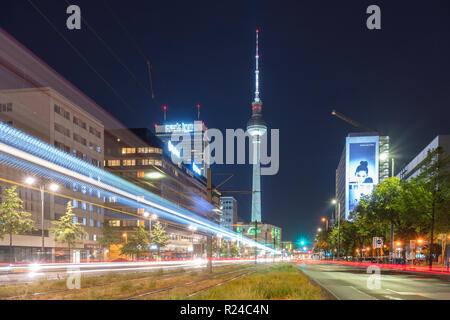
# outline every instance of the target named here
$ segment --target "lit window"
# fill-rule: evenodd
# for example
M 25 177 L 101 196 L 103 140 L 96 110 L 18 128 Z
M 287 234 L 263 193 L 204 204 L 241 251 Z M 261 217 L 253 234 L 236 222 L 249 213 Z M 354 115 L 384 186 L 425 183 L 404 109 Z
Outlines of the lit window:
M 143 178 L 145 176 L 145 172 L 143 171 L 138 171 L 137 174 L 138 179 L 139 178 Z
M 126 160 L 123 160 L 123 166 L 135 166 L 136 160 L 134 159 L 130 159 Z
M 108 160 L 107 162 L 107 166 L 120 166 L 120 160 Z
M 132 154 L 136 153 L 136 148 L 122 148 L 122 154 Z

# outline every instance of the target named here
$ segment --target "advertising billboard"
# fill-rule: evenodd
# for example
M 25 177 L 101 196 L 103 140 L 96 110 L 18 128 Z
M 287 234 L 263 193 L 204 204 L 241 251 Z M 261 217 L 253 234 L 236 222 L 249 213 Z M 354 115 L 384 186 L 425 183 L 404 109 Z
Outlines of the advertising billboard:
M 358 137 L 346 137 L 346 193 L 345 214 L 345 218 L 349 219 L 350 212 L 354 210 L 362 196 L 371 194 L 379 179 L 379 165 L 378 161 L 379 155 L 379 136 L 362 136 Z

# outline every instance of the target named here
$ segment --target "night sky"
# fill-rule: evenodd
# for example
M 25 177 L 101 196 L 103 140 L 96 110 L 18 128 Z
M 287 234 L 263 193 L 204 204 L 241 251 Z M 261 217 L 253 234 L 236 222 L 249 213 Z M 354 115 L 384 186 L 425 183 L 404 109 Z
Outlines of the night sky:
M 128 127 L 152 127 L 163 120 L 161 105 L 168 105 L 168 121 L 193 121 L 196 117 L 196 103 L 201 104 L 201 117 L 211 129 L 244 128 L 250 116 L 254 87 L 254 43 L 255 29 L 260 28 L 261 97 L 264 104 L 263 115 L 270 128 L 280 128 L 280 170 L 277 176 L 263 176 L 262 212 L 263 220 L 282 227 L 284 240 L 312 239 L 322 216 L 331 214 L 335 185 L 335 172 L 348 132 L 359 131 L 329 114 L 334 109 L 390 137 L 396 156 L 396 168 L 400 168 L 438 134 L 450 134 L 450 1 L 157 1 L 107 1 L 153 64 L 153 83 L 157 102 L 152 99 L 108 52 L 84 24 L 79 32 L 66 29 L 66 1 L 57 0 L 33 1 L 133 108 L 132 113 L 73 51 L 26 0 L 1 0 L 0 26 L 8 32 Z M 106 8 L 103 0 L 71 2 L 81 7 L 82 16 L 118 55 L 142 83 L 149 84 L 145 61 Z M 237 190 L 251 189 L 251 166 L 237 166 L 213 166 L 214 173 L 237 173 L 223 188 Z M 370 31 L 366 27 L 366 7 L 374 3 L 381 7 L 381 30 Z M 250 195 L 237 195 L 240 217 L 250 219 Z M 216 184 L 224 179 L 225 175 L 216 175 Z

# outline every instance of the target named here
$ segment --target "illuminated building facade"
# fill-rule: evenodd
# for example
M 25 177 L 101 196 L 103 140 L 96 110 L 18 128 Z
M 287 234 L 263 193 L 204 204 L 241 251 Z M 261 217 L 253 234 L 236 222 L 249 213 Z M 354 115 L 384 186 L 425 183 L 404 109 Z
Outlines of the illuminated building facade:
M 177 165 L 172 162 L 170 155 L 173 151 L 153 133 L 148 128 L 139 128 L 135 129 L 105 130 L 105 169 L 112 173 L 133 183 L 145 189 L 216 223 L 220 222 L 219 208 L 219 194 L 213 194 L 214 206 L 206 201 L 206 181 L 203 176 L 193 171 L 191 167 L 181 163 Z M 186 226 L 165 220 L 157 219 L 165 225 L 170 238 L 168 247 L 163 249 L 163 253 L 176 255 L 180 257 L 193 253 L 200 256 L 203 249 L 203 237 L 200 233 L 189 230 Z M 140 220 L 131 216 L 124 216 L 119 218 L 107 217 L 111 225 L 124 232 L 129 232 L 140 223 L 149 227 L 149 222 L 145 219 Z M 145 212 L 143 208 L 118 207 L 124 210 L 133 213 L 138 216 L 142 216 Z
M 370 194 L 378 183 L 383 181 L 389 177 L 389 166 L 390 162 L 389 153 L 389 136 L 380 136 L 377 132 L 369 133 L 350 133 L 346 138 L 346 143 L 336 171 L 336 199 L 339 204 L 335 206 L 334 214 L 331 220 L 331 224 L 337 224 L 338 210 L 340 210 L 341 221 L 349 218 L 350 214 L 359 202 L 361 196 Z
M 252 223 L 238 222 L 236 225 L 236 232 L 242 235 L 258 242 L 264 245 L 277 250 L 281 249 L 282 239 L 282 228 L 271 224 L 265 223 Z
M 438 135 L 423 149 L 404 167 L 402 168 L 396 176 L 403 180 L 409 180 L 417 176 L 420 172 L 420 166 L 427 156 L 429 152 L 433 152 L 435 150 L 439 147 L 441 147 L 450 155 L 450 135 Z
M 25 89 L 0 90 L 0 121 L 24 132 L 63 151 L 97 167 L 102 167 L 104 151 L 103 135 L 104 131 L 103 124 L 98 120 L 51 88 L 25 88 Z M 33 190 L 20 185 L 17 190 L 19 196 L 23 201 L 24 210 L 31 213 L 34 221 L 36 230 L 27 235 L 13 235 L 14 255 L 17 263 L 34 258 L 44 259 L 48 261 L 65 260 L 69 258 L 63 245 L 55 243 L 53 235 L 48 231 L 52 226 L 51 221 L 58 220 L 65 212 L 68 199 L 45 193 L 44 198 L 44 222 L 42 227 L 41 208 L 41 198 L 39 190 Z M 100 249 L 97 245 L 96 240 L 100 236 L 104 213 L 102 207 L 94 204 L 103 205 L 103 197 L 88 189 L 76 184 L 59 185 L 58 192 L 71 198 L 74 207 L 75 221 L 81 223 L 88 234 L 82 243 L 75 248 L 72 253 L 75 260 L 101 259 Z M 30 173 L 17 170 L 11 167 L 0 165 L 0 178 L 24 185 L 27 177 L 34 176 Z M 8 239 L 0 240 L 0 262 L 8 258 Z M 34 187 L 38 188 L 43 184 L 47 186 L 52 182 L 36 179 Z M 45 254 L 41 252 L 41 237 L 43 227 L 44 231 Z M 0 181 L 0 192 L 13 184 Z
M 207 144 L 203 137 L 207 128 L 203 121 L 195 121 L 193 122 L 185 122 L 165 123 L 161 125 L 155 124 L 155 134 L 167 147 L 174 151 L 174 147 L 178 142 L 171 141 L 172 137 L 172 134 L 178 134 L 189 137 L 191 141 L 191 148 L 190 163 L 192 170 L 201 175 L 206 177 L 207 168 L 210 166 L 205 163 L 205 149 Z M 180 153 L 179 158 L 185 156 Z

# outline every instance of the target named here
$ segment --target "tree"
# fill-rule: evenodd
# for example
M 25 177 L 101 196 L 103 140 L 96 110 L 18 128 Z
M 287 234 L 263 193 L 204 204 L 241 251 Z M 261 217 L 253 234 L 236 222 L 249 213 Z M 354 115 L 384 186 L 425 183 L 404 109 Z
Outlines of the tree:
M 232 257 L 236 257 L 240 256 L 240 251 L 239 247 L 236 242 L 231 242 L 230 245 L 230 253 Z
M 143 226 L 138 226 L 135 230 L 130 236 L 125 244 L 121 248 L 121 254 L 126 255 L 131 255 L 129 256 L 137 255 L 137 259 L 139 259 L 141 252 L 148 251 L 149 239 L 150 233 L 145 230 Z
M 34 229 L 34 221 L 28 217 L 32 215 L 27 212 L 23 211 L 23 202 L 16 192 L 17 186 L 13 184 L 10 188 L 6 189 L 3 195 L 3 201 L 0 205 L 0 238 L 3 239 L 4 235 L 9 235 L 9 260 L 12 264 L 12 238 L 13 234 L 21 234 L 30 232 Z
M 162 224 L 158 221 L 154 224 L 151 236 L 152 243 L 156 244 L 157 246 L 157 252 L 159 259 L 160 257 L 160 250 L 161 248 L 166 246 L 168 242 L 169 238 Z
M 73 207 L 70 200 L 67 204 L 65 215 L 63 215 L 60 219 L 56 221 L 51 222 L 56 226 L 50 230 L 55 236 L 55 242 L 60 243 L 67 244 L 70 257 L 71 250 L 77 243 L 81 243 L 83 237 L 87 235 L 87 232 L 85 231 L 80 223 L 74 222 L 74 218 Z
M 102 248 L 110 250 L 111 244 L 112 245 L 116 245 L 121 243 L 121 241 L 120 234 L 112 228 L 111 227 L 107 221 L 105 221 L 103 225 L 102 234 L 98 239 L 98 243 Z M 108 253 L 108 257 L 110 260 L 110 251 Z
M 375 223 L 388 224 L 390 225 L 390 230 L 391 252 L 393 252 L 394 227 L 398 227 L 402 224 L 400 222 L 402 210 L 402 203 L 400 200 L 401 187 L 399 178 L 393 177 L 385 180 L 377 185 L 371 195 L 362 197 L 359 204 L 356 208 L 355 211 L 364 216 L 367 220 Z
M 319 252 L 323 250 L 324 252 L 328 251 L 330 247 L 329 240 L 329 233 L 331 232 L 326 230 L 322 230 L 316 234 L 316 241 L 314 247 L 315 251 Z

